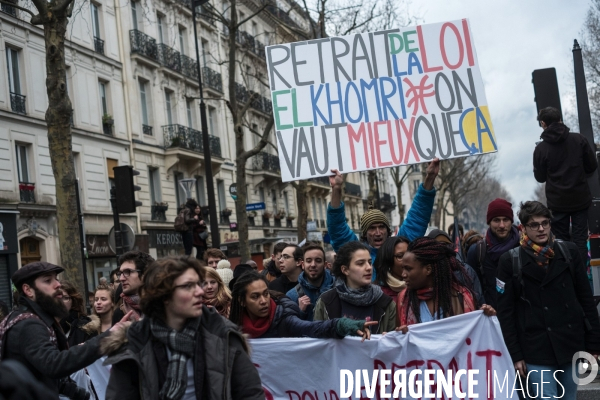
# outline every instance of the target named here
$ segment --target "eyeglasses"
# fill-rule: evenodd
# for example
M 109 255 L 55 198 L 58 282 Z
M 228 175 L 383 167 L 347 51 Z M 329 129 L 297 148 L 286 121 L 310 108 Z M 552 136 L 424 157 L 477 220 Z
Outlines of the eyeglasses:
M 282 254 L 278 259 L 279 260 L 283 258 L 285 260 L 293 259 L 295 257 L 286 254 Z
M 397 261 L 401 261 L 403 259 L 404 253 L 397 253 L 399 254 L 395 254 L 394 257 Z
M 116 272 L 116 275 L 119 280 L 122 274 L 123 275 L 127 278 L 130 277 L 131 273 L 134 272 L 141 273 L 141 270 L 133 269 L 127 269 L 120 271 Z
M 539 229 L 541 225 L 544 229 L 546 228 L 550 225 L 550 221 L 549 220 L 545 220 L 540 223 L 536 222 L 533 222 L 526 224 L 526 226 L 533 230 L 539 230 Z
M 186 291 L 191 292 L 193 291 L 198 287 L 202 288 L 204 283 L 205 282 L 198 281 L 196 282 L 189 282 L 181 285 L 177 285 L 173 287 L 175 289 L 180 288 Z

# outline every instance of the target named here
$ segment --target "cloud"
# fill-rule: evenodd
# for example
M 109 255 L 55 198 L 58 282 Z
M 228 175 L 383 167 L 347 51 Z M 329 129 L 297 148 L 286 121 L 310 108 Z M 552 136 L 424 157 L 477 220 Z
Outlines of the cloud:
M 563 109 L 571 106 L 565 103 L 573 90 L 572 50 L 573 40 L 579 36 L 589 4 L 582 0 L 531 0 L 525 1 L 509 0 L 429 0 L 420 7 L 425 24 L 467 18 L 470 22 L 493 124 L 499 145 L 497 160 L 497 174 L 516 202 L 530 199 L 537 184 L 533 176 L 532 153 L 542 131 L 536 120 L 536 109 L 531 78 L 534 69 L 556 67 Z

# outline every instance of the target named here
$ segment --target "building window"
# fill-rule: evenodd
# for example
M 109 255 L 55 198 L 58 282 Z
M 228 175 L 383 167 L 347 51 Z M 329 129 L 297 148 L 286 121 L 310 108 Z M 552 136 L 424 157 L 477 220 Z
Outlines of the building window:
M 212 107 L 208 107 L 208 125 L 209 131 L 208 133 L 214 136 L 218 136 L 217 127 L 217 117 L 216 113 L 217 111 L 216 109 Z
M 167 125 L 172 125 L 173 123 L 172 103 L 171 98 L 171 92 L 167 91 L 165 91 L 165 101 L 166 111 L 167 121 Z
M 311 198 L 312 206 L 312 219 L 316 221 L 317 218 L 316 203 L 315 197 L 313 197 Z
M 261 187 L 259 189 L 259 199 L 261 203 L 265 203 L 265 196 L 264 189 L 265 188 Z
M 28 150 L 26 145 L 16 144 L 16 156 L 17 164 L 18 178 L 20 183 L 27 183 L 31 182 L 28 161 Z
M 414 180 L 413 183 L 413 193 L 415 193 L 416 194 L 420 185 L 420 180 Z
M 100 98 L 101 112 L 103 117 L 108 115 L 109 113 L 108 109 L 107 92 L 107 83 L 103 82 L 99 82 L 99 90 Z
M 225 186 L 225 184 L 223 180 L 217 180 L 217 192 L 218 196 L 219 208 L 222 212 L 226 207 Z
M 148 108 L 149 100 L 147 92 L 147 83 L 140 80 L 139 85 L 141 105 L 141 111 L 143 134 L 151 136 L 153 134 L 151 125 L 149 119 Z
M 150 167 L 148 173 L 148 178 L 150 197 L 151 205 L 162 202 L 161 192 L 160 187 L 160 172 L 158 168 L 154 168 Z
M 286 191 L 284 191 L 283 194 L 285 211 L 288 216 L 290 215 L 290 210 L 289 203 L 288 192 Z
M 179 41 L 180 53 L 185 56 L 188 52 L 187 53 L 186 39 L 185 41 L 186 34 L 186 30 L 185 28 L 179 27 Z
M 186 194 L 184 190 L 179 183 L 180 180 L 183 179 L 183 174 L 179 172 L 175 172 L 174 174 L 174 178 L 176 197 L 178 208 L 186 202 Z
M 207 204 L 205 200 L 206 199 L 204 182 L 204 178 L 201 176 L 197 176 L 196 179 L 196 195 L 198 204 L 202 205 L 206 205 Z
M 208 61 L 210 53 L 209 48 L 209 44 L 207 40 L 203 39 L 201 41 L 202 60 L 202 64 L 203 68 L 208 66 Z
M 6 47 L 6 52 L 8 71 L 8 76 L 10 96 L 11 106 L 12 111 L 17 113 L 24 114 L 26 113 L 25 102 L 25 97 L 22 93 L 20 78 L 19 63 L 19 51 L 9 47 Z
M 271 199 L 272 203 L 273 211 L 275 214 L 278 212 L 277 205 L 277 194 L 275 190 L 271 190 Z
M 186 103 L 186 111 L 188 127 L 193 129 L 194 125 L 194 116 L 193 112 L 194 106 L 194 100 L 188 100 Z
M 113 169 L 119 165 L 118 160 L 107 158 L 106 162 L 107 164 L 107 174 L 109 183 L 109 187 L 114 187 L 114 171 Z
M 92 30 L 94 38 L 94 48 L 97 53 L 104 54 L 104 42 L 101 38 L 100 25 L 100 14 L 99 9 L 97 5 L 92 2 L 90 6 L 91 10 Z
M 163 17 L 159 14 L 157 14 L 157 18 L 158 36 L 158 40 L 159 44 L 165 43 L 167 39 L 166 37 L 166 33 L 163 27 Z
M 131 2 L 132 22 L 134 31 L 135 30 L 139 30 L 138 19 L 138 13 L 137 6 L 138 8 L 137 2 L 133 1 L 131 1 Z

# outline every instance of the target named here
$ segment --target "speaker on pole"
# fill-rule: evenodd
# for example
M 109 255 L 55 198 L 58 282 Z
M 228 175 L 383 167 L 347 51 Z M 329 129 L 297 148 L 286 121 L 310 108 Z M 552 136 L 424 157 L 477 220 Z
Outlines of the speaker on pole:
M 545 69 L 534 70 L 532 74 L 532 82 L 534 87 L 535 99 L 538 114 L 541 109 L 548 107 L 558 108 L 562 117 L 562 110 L 555 68 L 547 68 Z

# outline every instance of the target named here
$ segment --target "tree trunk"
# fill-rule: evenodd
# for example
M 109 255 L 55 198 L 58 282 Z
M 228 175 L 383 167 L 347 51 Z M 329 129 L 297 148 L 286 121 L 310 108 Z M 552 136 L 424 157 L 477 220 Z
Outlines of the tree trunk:
M 298 215 L 297 222 L 298 242 L 300 242 L 306 238 L 307 238 L 307 230 L 308 208 L 307 196 L 306 196 L 308 185 L 308 180 L 300 180 L 296 187 L 296 197 L 297 211 Z
M 402 184 L 398 185 L 397 186 L 397 205 L 400 218 L 399 226 L 403 224 L 404 218 L 405 213 L 404 215 L 402 196 Z
M 65 57 L 65 37 L 68 21 L 68 10 L 61 10 L 55 13 L 49 7 L 47 15 L 42 15 L 44 30 L 46 53 L 46 84 L 49 105 L 45 117 L 48 128 L 49 150 L 55 182 L 56 198 L 56 207 L 61 265 L 65 270 L 66 279 L 73 283 L 85 296 L 88 290 L 84 288 L 80 238 L 78 221 L 75 182 L 76 178 L 72 150 L 72 137 L 70 123 L 72 112 L 72 105 L 67 92 Z
M 375 170 L 372 170 L 368 171 L 368 178 L 369 190 L 367 198 L 369 204 L 368 206 L 369 208 L 372 204 L 374 209 L 378 209 L 377 198 L 377 185 L 376 181 L 377 179 L 376 172 Z
M 235 203 L 238 228 L 239 245 L 240 255 L 242 262 L 250 259 L 249 232 L 246 206 L 247 190 L 237 190 L 237 199 Z M 239 158 L 236 170 L 236 184 L 238 188 L 246 188 L 246 159 L 242 157 Z M 237 153 L 243 152 L 243 134 L 239 135 L 242 139 L 241 146 L 238 142 L 238 134 L 236 131 L 236 143 Z

